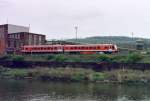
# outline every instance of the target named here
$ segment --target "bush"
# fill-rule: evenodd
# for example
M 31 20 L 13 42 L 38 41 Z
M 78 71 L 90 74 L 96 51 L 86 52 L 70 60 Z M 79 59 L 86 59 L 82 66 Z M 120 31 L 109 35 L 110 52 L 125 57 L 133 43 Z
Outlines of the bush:
M 81 62 L 81 59 L 76 57 L 72 58 L 71 58 L 67 61 L 70 62 Z
M 72 75 L 71 79 L 74 81 L 81 81 L 85 80 L 85 74 L 83 73 L 74 73 L 76 74 Z
M 0 58 L 2 60 L 7 60 L 11 59 L 11 56 L 9 55 L 5 55 L 1 57 Z
M 57 55 L 56 57 L 55 55 L 54 61 L 60 62 L 64 62 L 68 59 L 63 55 Z
M 103 62 L 112 62 L 112 57 L 109 55 L 103 54 L 99 56 L 98 57 L 98 61 Z
M 106 78 L 105 77 L 104 73 L 95 73 L 93 74 L 92 75 L 92 81 L 102 81 Z
M 127 57 L 127 58 L 126 62 L 129 63 L 135 63 L 139 62 L 142 58 L 142 56 L 136 53 L 132 53 L 134 54 L 129 54 Z
M 119 62 L 124 63 L 128 60 L 127 59 L 126 60 L 127 56 L 113 56 L 112 59 L 113 62 Z
M 56 57 L 53 55 L 48 55 L 46 59 L 48 60 L 52 60 Z
M 16 77 L 24 77 L 28 76 L 28 71 L 27 70 L 19 69 L 12 69 L 7 71 L 6 71 L 3 73 L 1 74 L 4 76 L 8 76 L 13 78 Z
M 13 56 L 10 58 L 14 61 L 24 61 L 25 58 L 23 56 L 15 55 L 17 56 Z

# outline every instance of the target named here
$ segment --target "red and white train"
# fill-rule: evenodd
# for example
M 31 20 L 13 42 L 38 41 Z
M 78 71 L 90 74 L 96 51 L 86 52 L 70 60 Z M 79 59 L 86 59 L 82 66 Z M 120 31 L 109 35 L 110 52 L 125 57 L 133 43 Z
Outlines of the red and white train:
M 86 44 L 84 45 L 31 45 L 23 46 L 21 50 L 22 53 L 27 54 L 35 54 L 33 53 L 40 54 L 44 54 L 45 52 L 45 54 L 49 53 L 47 54 L 52 53 L 72 53 L 87 54 L 91 54 L 106 53 L 114 53 L 118 51 L 117 45 L 113 44 Z

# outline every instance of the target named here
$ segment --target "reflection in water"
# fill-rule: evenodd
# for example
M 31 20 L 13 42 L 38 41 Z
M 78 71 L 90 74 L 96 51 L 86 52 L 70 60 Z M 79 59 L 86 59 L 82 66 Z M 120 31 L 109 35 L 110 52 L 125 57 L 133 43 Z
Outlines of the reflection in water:
M 146 85 L 122 85 L 104 84 L 98 84 L 88 83 L 90 84 L 84 83 L 52 83 L 48 82 L 32 81 L 26 81 L 6 80 L 0 80 L 0 101 L 148 101 L 150 100 L 150 96 L 149 89 L 150 91 L 150 86 Z

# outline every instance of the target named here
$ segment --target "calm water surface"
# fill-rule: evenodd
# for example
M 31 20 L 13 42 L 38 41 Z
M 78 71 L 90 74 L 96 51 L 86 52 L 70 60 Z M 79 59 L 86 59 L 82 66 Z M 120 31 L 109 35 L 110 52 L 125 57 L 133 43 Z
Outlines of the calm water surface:
M 0 101 L 150 101 L 150 86 L 146 85 L 121 85 L 105 84 L 77 83 L 52 83 L 48 82 L 32 81 L 25 81 L 7 80 L 0 80 Z

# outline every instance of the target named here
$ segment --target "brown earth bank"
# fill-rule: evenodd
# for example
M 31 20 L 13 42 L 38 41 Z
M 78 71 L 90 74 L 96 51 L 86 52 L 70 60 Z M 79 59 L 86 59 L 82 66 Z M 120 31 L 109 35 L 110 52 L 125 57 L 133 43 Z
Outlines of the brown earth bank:
M 56 68 L 65 68 L 67 67 L 76 68 L 91 69 L 98 72 L 101 71 L 109 71 L 119 69 L 126 69 L 139 70 L 143 71 L 146 70 L 150 70 L 150 63 L 121 63 L 111 62 L 113 63 L 109 62 L 98 62 L 100 63 L 96 62 L 65 62 L 49 61 L 20 61 L 4 60 L 0 60 L 0 66 L 2 66 L 6 68 L 8 67 L 11 68 L 34 68 L 39 67 Z
M 67 67 L 76 68 L 91 69 L 98 72 L 99 71 L 110 71 L 118 69 L 127 69 L 140 70 L 144 71 L 145 70 L 149 70 L 150 68 L 150 62 L 145 62 L 150 60 L 149 59 L 148 57 L 139 53 L 131 53 L 129 54 L 124 55 L 114 54 L 104 54 L 86 55 L 82 55 L 76 54 L 72 55 L 68 54 L 56 54 L 32 55 L 8 55 L 0 56 L 0 66 L 12 68 L 29 68 L 44 67 L 53 68 L 53 67 L 57 68 L 61 67 L 63 68 Z

